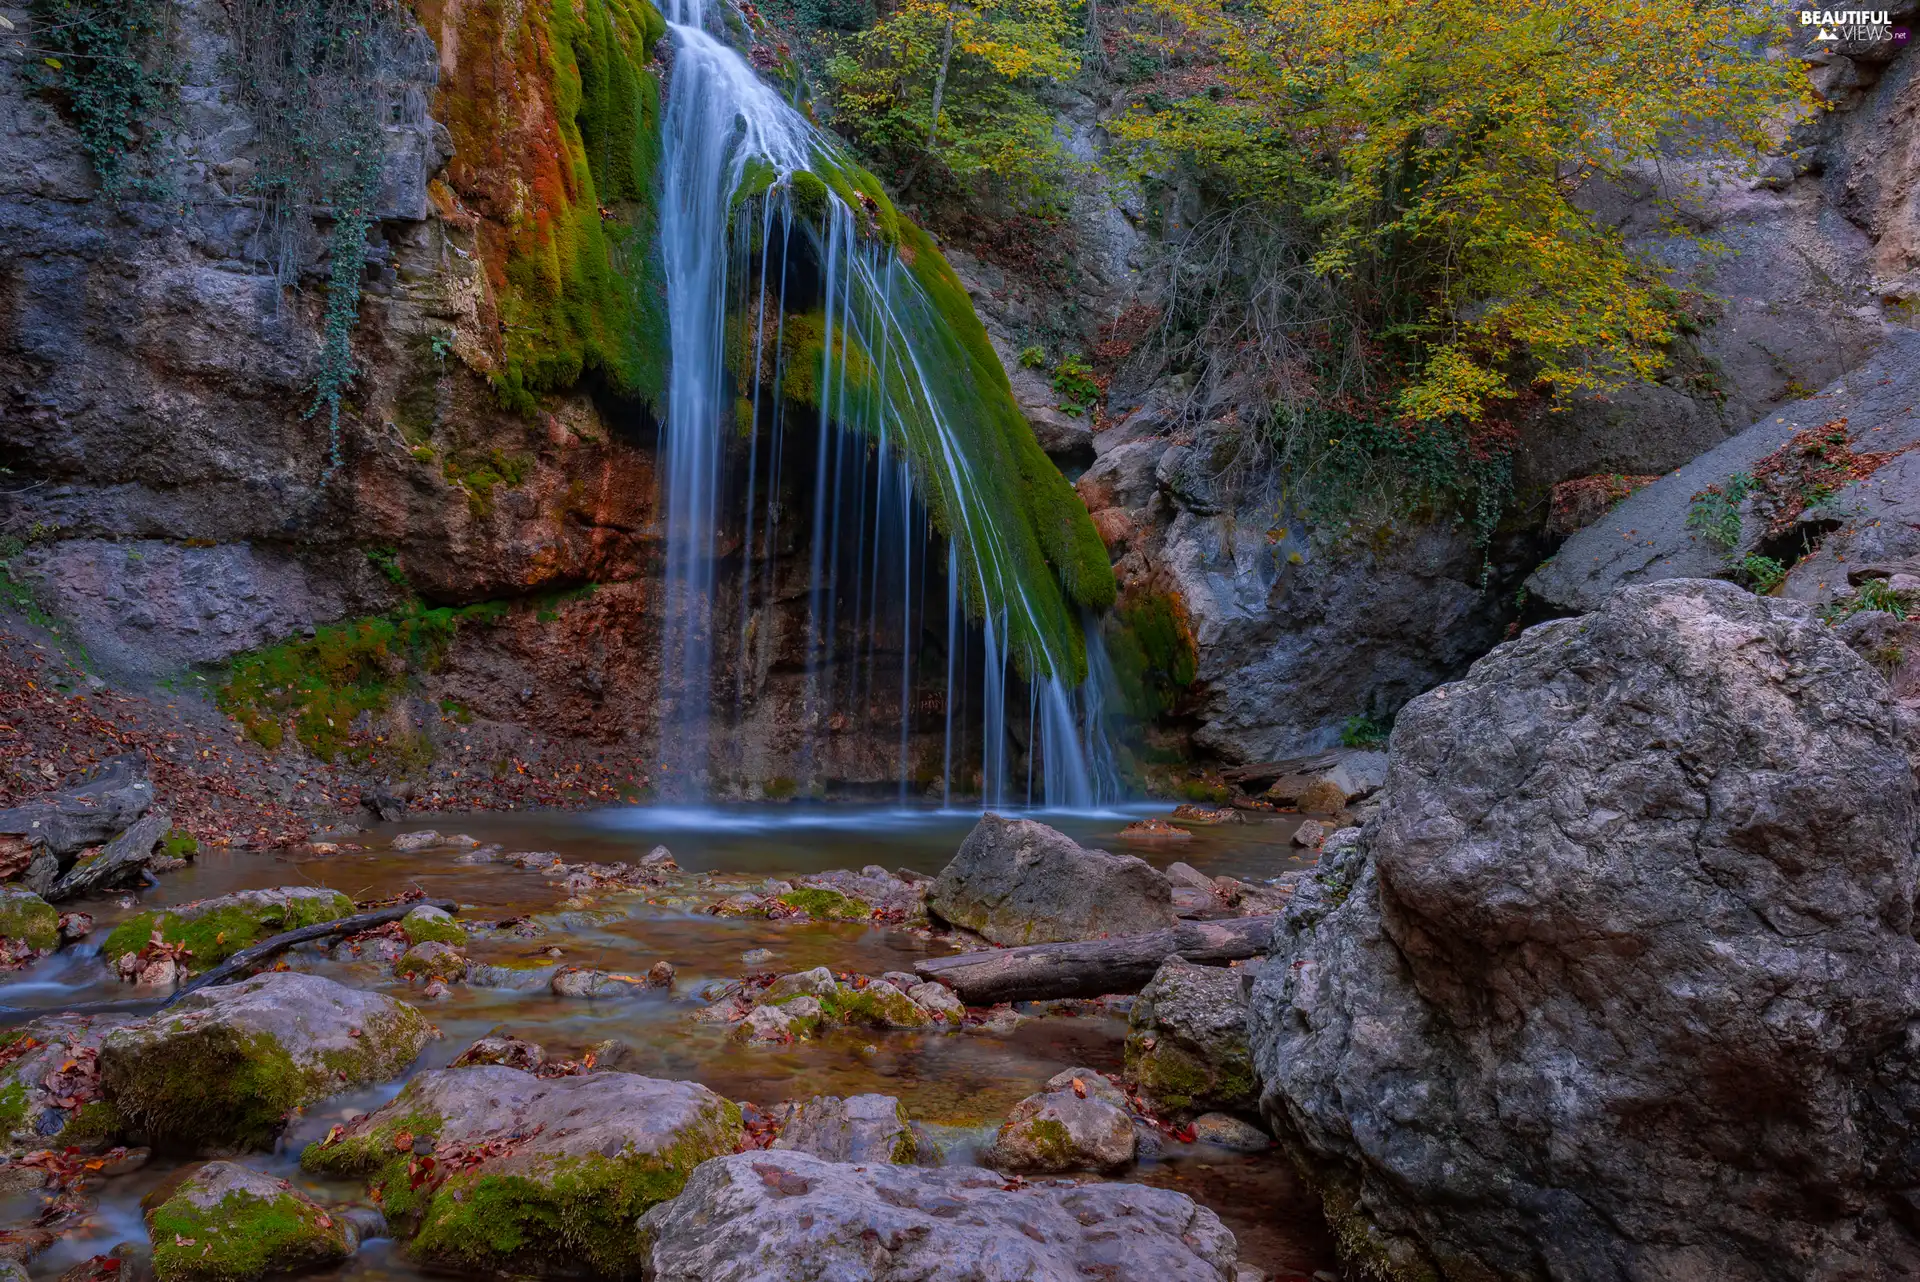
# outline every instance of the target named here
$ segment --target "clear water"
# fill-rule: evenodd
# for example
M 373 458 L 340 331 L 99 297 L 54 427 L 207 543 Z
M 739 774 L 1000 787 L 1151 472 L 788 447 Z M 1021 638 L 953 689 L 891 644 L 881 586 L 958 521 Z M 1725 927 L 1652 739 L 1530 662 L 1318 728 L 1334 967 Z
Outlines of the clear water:
M 444 1065 L 478 1037 L 495 1032 L 521 1035 L 564 1057 L 616 1036 L 638 1050 L 637 1072 L 702 1081 L 727 1096 L 767 1107 L 817 1093 L 883 1092 L 900 1098 L 914 1117 L 947 1128 L 954 1161 L 966 1162 L 1011 1106 L 1065 1066 L 1118 1070 L 1125 1024 L 1113 1017 L 1049 1017 L 1030 1021 L 1006 1035 L 852 1032 L 780 1049 L 750 1048 L 687 1018 L 705 985 L 745 973 L 742 952 L 770 948 L 775 960 L 750 969 L 798 970 L 823 965 L 872 973 L 909 967 L 939 944 L 908 932 L 843 923 L 806 925 L 718 918 L 651 904 L 638 894 L 601 899 L 606 920 L 561 929 L 554 914 L 564 892 L 540 874 L 496 863 L 463 866 L 450 851 L 403 855 L 385 849 L 390 828 L 362 838 L 369 850 L 303 858 L 211 851 L 143 896 L 143 909 L 249 888 L 316 883 L 367 899 L 414 887 L 461 902 L 463 917 L 484 921 L 531 915 L 556 927 L 540 939 L 476 942 L 469 950 L 477 961 L 501 961 L 558 945 L 564 962 L 637 974 L 663 958 L 679 972 L 674 990 L 592 1002 L 455 985 L 447 999 L 429 1002 L 378 962 L 335 960 L 311 951 L 294 959 L 301 968 L 418 1003 L 446 1035 L 430 1045 L 413 1071 Z M 871 863 L 939 871 L 974 820 L 970 813 L 878 809 L 729 806 L 693 809 L 635 808 L 580 815 L 457 815 L 413 823 L 561 855 L 568 862 L 630 861 L 663 842 L 687 869 L 741 874 L 743 882 Z M 1124 1177 L 1178 1188 L 1217 1211 L 1242 1240 L 1247 1262 L 1290 1279 L 1333 1265 L 1317 1206 L 1282 1159 L 1178 1145 Z M 1124 847 L 1115 837 L 1128 814 L 1054 816 L 1052 820 L 1086 842 L 1135 851 L 1158 864 L 1182 858 L 1207 871 L 1269 877 L 1297 866 L 1286 822 L 1206 829 L 1178 847 Z M 92 1217 L 32 1263 L 33 1275 L 50 1277 L 76 1261 L 144 1236 L 139 1199 L 193 1163 L 159 1158 L 142 1171 L 102 1182 Z M 43 1009 L 129 994 L 89 949 L 60 953 L 0 983 L 0 1006 Z M 298 1170 L 299 1151 L 334 1123 L 378 1106 L 401 1088 L 398 1082 L 317 1104 L 294 1123 L 277 1152 L 245 1159 L 333 1200 L 352 1200 L 359 1188 L 311 1179 Z M 375 1244 L 326 1278 L 421 1277 L 389 1244 Z M 98 917 L 97 939 L 134 909 L 108 897 L 82 906 Z M 0 1207 L 0 1227 L 25 1223 L 38 1207 L 31 1196 Z

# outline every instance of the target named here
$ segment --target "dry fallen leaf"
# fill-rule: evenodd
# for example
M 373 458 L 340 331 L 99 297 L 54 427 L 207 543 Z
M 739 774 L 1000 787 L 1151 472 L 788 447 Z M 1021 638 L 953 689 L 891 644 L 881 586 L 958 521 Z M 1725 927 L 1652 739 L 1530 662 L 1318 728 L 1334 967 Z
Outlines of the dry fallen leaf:
M 1071 1080 L 1071 1086 L 1076 1097 L 1083 1099 L 1087 1098 L 1087 1089 L 1082 1079 L 1076 1077 Z

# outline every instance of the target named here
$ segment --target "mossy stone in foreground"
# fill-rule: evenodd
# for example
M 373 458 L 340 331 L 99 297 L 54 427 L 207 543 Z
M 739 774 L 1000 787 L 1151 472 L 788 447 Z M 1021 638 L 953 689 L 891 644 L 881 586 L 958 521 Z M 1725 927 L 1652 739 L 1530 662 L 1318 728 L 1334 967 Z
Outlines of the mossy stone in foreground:
M 1241 990 L 1241 972 L 1192 964 L 1175 955 L 1164 962 L 1131 1008 L 1125 1052 L 1125 1073 L 1146 1101 L 1163 1114 L 1183 1117 L 1212 1111 L 1249 1114 L 1257 1109 L 1259 1092 L 1248 1041 L 1246 1000 Z
M 421 905 L 408 913 L 400 923 L 401 931 L 411 946 L 431 942 L 443 943 L 456 947 L 464 947 L 467 942 L 466 932 L 452 915 L 432 905 Z
M 215 1161 L 194 1172 L 145 1217 L 153 1245 L 153 1267 L 159 1282 L 248 1282 L 272 1273 L 290 1272 L 344 1260 L 354 1247 L 345 1224 L 284 1181 L 231 1162 Z
M 109 961 L 144 947 L 157 927 L 166 943 L 184 945 L 189 951 L 188 966 L 202 972 L 254 943 L 271 936 L 310 925 L 336 920 L 354 913 L 354 902 L 341 892 L 316 887 L 296 886 L 240 892 L 201 901 L 160 913 L 144 912 L 126 920 L 110 933 L 101 951 Z
M 58 910 L 34 893 L 20 886 L 0 886 L 0 937 L 22 943 L 37 952 L 51 952 L 59 943 Z
M 633 1224 L 643 1211 L 678 1194 L 693 1169 L 708 1158 L 734 1152 L 743 1138 L 739 1108 L 701 1085 L 616 1072 L 543 1080 L 517 1069 L 489 1065 L 424 1072 L 384 1108 L 351 1123 L 337 1140 L 309 1145 L 301 1161 L 310 1172 L 367 1178 L 378 1195 L 396 1236 L 409 1241 L 410 1255 L 426 1266 L 454 1271 L 640 1277 L 645 1247 Z M 430 1144 L 445 1178 L 414 1184 L 408 1167 L 423 1144 Z
M 412 1007 L 383 995 L 359 991 L 313 975 L 279 972 L 194 992 L 160 1015 L 109 1032 L 99 1056 L 103 1094 L 128 1126 L 148 1134 L 158 1148 L 197 1151 L 270 1147 L 290 1111 L 334 1093 L 391 1079 L 410 1064 L 433 1033 L 430 1024 Z

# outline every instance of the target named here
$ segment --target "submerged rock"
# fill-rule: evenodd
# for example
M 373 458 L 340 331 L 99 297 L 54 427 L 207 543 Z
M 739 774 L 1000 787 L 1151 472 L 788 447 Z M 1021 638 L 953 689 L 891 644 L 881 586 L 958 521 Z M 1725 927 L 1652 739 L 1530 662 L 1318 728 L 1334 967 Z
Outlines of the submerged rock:
M 327 1212 L 287 1182 L 229 1161 L 215 1161 L 198 1169 L 145 1215 L 153 1248 L 152 1264 L 159 1282 L 245 1282 L 275 1273 L 293 1272 L 336 1263 L 351 1254 L 355 1244 L 346 1221 Z
M 649 987 L 648 981 L 639 977 L 588 968 L 568 966 L 557 969 L 550 982 L 551 991 L 557 996 L 572 998 L 597 998 L 630 995 Z
M 832 971 L 823 965 L 808 971 L 779 976 L 765 991 L 763 997 L 767 1001 L 776 1003 L 791 997 L 803 994 L 821 997 L 839 992 L 840 986 Z
M 352 989 L 321 977 L 294 972 L 277 972 L 191 993 L 160 1015 L 110 1030 L 98 1055 L 103 1096 L 127 1128 L 148 1134 L 157 1146 L 178 1150 L 269 1147 L 291 1110 L 343 1090 L 389 1080 L 407 1068 L 433 1034 L 430 1024 L 412 1007 L 386 996 Z
M 539 1067 L 546 1060 L 544 1049 L 536 1043 L 509 1036 L 489 1036 L 478 1040 L 452 1062 L 452 1067 L 466 1067 L 480 1065 L 496 1065 L 531 1071 Z
M 1175 925 L 1170 883 L 1155 868 L 1136 857 L 1083 848 L 1055 829 L 1031 820 L 1009 819 L 990 813 L 982 817 L 932 887 L 927 904 L 941 918 L 1004 945 L 1083 940 L 1105 935 L 1133 934 Z
M 1195 1141 L 1239 1152 L 1260 1152 L 1272 1147 L 1272 1140 L 1265 1132 L 1240 1118 L 1222 1113 L 1208 1113 L 1195 1118 L 1191 1124 Z
M 1247 1032 L 1247 1003 L 1239 970 L 1192 964 L 1175 955 L 1166 959 L 1132 1005 L 1125 1048 L 1126 1077 L 1155 1111 L 1176 1117 L 1211 1111 L 1251 1112 L 1259 1102 Z
M 557 975 L 563 968 L 560 963 L 544 958 L 485 962 L 469 959 L 466 981 L 470 987 L 525 991 L 549 989 Z
M 1233 1282 L 1238 1250 L 1233 1237 L 1213 1213 L 1178 1192 L 1127 1184 L 1039 1185 L 1010 1189 L 999 1176 L 974 1168 L 917 1168 L 884 1163 L 835 1164 L 806 1153 L 767 1151 L 720 1157 L 701 1165 L 678 1198 L 647 1213 L 639 1223 L 652 1282 L 802 1282 L 841 1277 L 881 1282 L 982 1282 L 987 1279 L 1148 1279 L 1152 1282 Z
M 815 1096 L 797 1105 L 772 1147 L 779 1150 L 801 1151 L 832 1162 L 878 1162 L 911 1163 L 922 1159 L 919 1140 L 903 1107 L 896 1097 L 878 1094 L 862 1094 L 843 1099 L 835 1096 Z
M 111 960 L 142 951 L 157 928 L 164 943 L 185 947 L 191 968 L 204 971 L 251 944 L 279 933 L 351 915 L 355 910 L 352 900 L 342 893 L 317 887 L 293 886 L 274 889 L 245 891 L 200 901 L 164 911 L 139 913 L 117 926 L 102 945 L 102 954 Z
M 1593 614 L 1543 623 L 1493 651 L 1460 680 L 1415 699 L 1397 717 L 1383 805 L 1357 836 L 1335 833 L 1316 873 L 1296 891 L 1253 989 L 1251 1028 L 1265 1118 L 1319 1183 L 1337 1238 L 1376 1275 L 1531 1279 L 1710 1278 L 1809 1280 L 1920 1276 L 1920 1243 L 1911 1212 L 1920 1154 L 1920 944 L 1915 941 L 1916 783 L 1886 684 L 1808 611 L 1721 583 L 1680 580 L 1619 589 Z
M 1126 1109 L 1092 1090 L 1075 1090 L 1069 1082 L 1064 1089 L 1051 1090 L 1028 1097 L 1016 1104 L 994 1138 L 987 1158 L 990 1164 L 1003 1170 L 1038 1173 L 1054 1173 L 1083 1170 L 1112 1171 L 1133 1162 L 1137 1144 L 1133 1121 Z
M 546 1079 L 503 1066 L 433 1070 L 418 1076 L 389 1104 L 304 1150 L 303 1167 L 323 1174 L 365 1177 L 377 1192 L 396 1235 L 408 1243 L 409 1254 L 430 1267 L 459 1271 L 636 1276 L 642 1269 L 643 1241 L 632 1229 L 636 1216 L 678 1193 L 701 1161 L 736 1150 L 743 1136 L 739 1108 L 696 1083 L 660 1080 L 617 1071 Z

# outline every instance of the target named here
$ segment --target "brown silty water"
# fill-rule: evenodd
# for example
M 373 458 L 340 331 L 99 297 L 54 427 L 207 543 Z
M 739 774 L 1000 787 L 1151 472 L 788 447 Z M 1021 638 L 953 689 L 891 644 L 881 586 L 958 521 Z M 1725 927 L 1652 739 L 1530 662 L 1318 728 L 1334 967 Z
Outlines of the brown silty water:
M 474 963 L 584 966 L 637 975 L 663 959 L 677 970 L 674 985 L 597 1001 L 455 983 L 436 1000 L 393 974 L 391 960 L 310 946 L 287 956 L 291 966 L 418 1004 L 442 1031 L 411 1071 L 442 1067 L 482 1035 L 511 1034 L 543 1045 L 550 1058 L 577 1058 L 597 1043 L 618 1038 L 635 1052 L 621 1070 L 695 1081 L 763 1109 L 818 1094 L 888 1093 L 939 1134 L 951 1162 L 971 1163 L 1011 1106 L 1067 1066 L 1119 1072 L 1126 1024 L 1113 1013 L 1046 1014 L 1005 1033 L 846 1030 L 780 1047 L 748 1045 L 722 1026 L 694 1021 L 705 992 L 751 971 L 790 972 L 818 966 L 873 975 L 903 969 L 949 946 L 925 931 L 850 923 L 804 923 L 716 917 L 697 907 L 765 880 L 870 864 L 937 873 L 973 824 L 974 814 L 842 808 L 730 807 L 694 810 L 639 808 L 585 814 L 439 816 L 359 836 L 360 848 L 321 857 L 211 851 L 143 893 L 72 905 L 96 915 L 94 942 L 131 913 L 244 890 L 291 885 L 322 885 L 363 901 L 414 890 L 458 902 L 468 923 L 527 919 L 519 929 L 489 931 L 466 949 Z M 1119 1177 L 1182 1190 L 1220 1215 L 1240 1240 L 1243 1262 L 1285 1280 L 1336 1267 L 1318 1204 L 1279 1154 L 1248 1155 L 1170 1140 L 1160 1156 Z M 521 851 L 551 851 L 564 863 L 634 863 L 657 843 L 667 845 L 700 893 L 623 892 L 572 898 L 545 873 L 502 862 L 462 864 L 459 850 L 393 852 L 391 836 L 425 826 Z M 1044 818 L 1084 843 L 1138 854 L 1159 866 L 1182 859 L 1204 872 L 1258 881 L 1300 866 L 1287 820 L 1197 829 L 1190 841 L 1131 845 L 1117 835 L 1127 816 Z M 145 1238 L 139 1200 L 195 1162 L 158 1157 L 139 1171 L 98 1183 L 94 1210 L 31 1263 L 32 1275 L 52 1277 L 75 1262 Z M 0 989 L 0 1005 L 26 1010 L 7 1019 L 133 993 L 85 943 L 13 974 Z M 331 1202 L 353 1202 L 364 1191 L 301 1172 L 299 1152 L 333 1125 L 377 1107 L 398 1092 L 405 1080 L 316 1103 L 293 1121 L 275 1152 L 243 1158 Z M 390 1242 L 376 1241 L 324 1278 L 425 1277 Z M 0 1200 L 5 1228 L 33 1222 L 41 1194 Z M 753 949 L 770 950 L 771 961 L 742 962 Z

